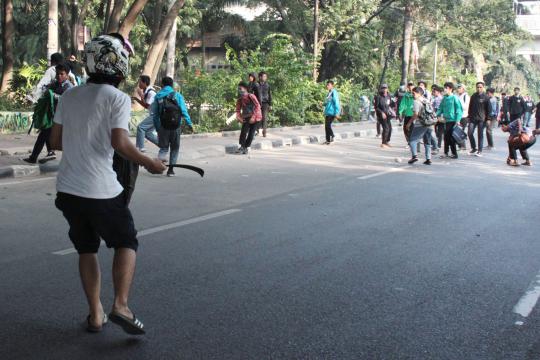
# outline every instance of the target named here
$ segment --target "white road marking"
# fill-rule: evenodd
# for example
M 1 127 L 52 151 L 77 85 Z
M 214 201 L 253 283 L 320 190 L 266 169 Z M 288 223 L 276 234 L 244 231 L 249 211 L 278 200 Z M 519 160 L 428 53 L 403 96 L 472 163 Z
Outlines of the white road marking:
M 360 177 L 357 178 L 360 180 L 365 180 L 381 176 L 388 174 L 406 170 L 403 168 L 391 168 L 391 169 L 375 173 L 367 175 Z
M 45 178 L 41 178 L 29 180 L 25 180 L 8 182 L 0 182 L 0 186 L 15 185 L 43 181 L 47 180 L 56 179 L 56 177 L 43 177 Z
M 540 296 L 540 272 L 539 272 L 529 286 L 525 293 L 514 307 L 513 312 L 520 315 L 524 318 L 528 317 L 536 305 Z M 518 321 L 514 324 L 519 325 L 523 325 L 523 321 Z
M 229 209 L 227 210 L 221 211 L 189 219 L 173 223 L 155 227 L 144 230 L 138 232 L 137 237 L 139 238 L 160 232 L 176 228 L 217 218 L 240 212 L 243 210 L 239 209 Z M 68 249 L 66 249 L 54 252 L 51 254 L 58 255 L 66 255 L 76 253 L 76 251 L 73 247 Z

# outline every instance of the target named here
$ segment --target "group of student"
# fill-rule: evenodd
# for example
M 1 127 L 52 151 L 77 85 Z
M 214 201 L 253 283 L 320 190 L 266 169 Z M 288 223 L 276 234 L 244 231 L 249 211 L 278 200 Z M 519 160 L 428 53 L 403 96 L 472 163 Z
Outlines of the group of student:
M 536 112 L 536 129 L 540 128 L 540 111 L 536 111 L 532 99 L 520 96 L 520 89 L 516 87 L 512 96 L 501 93 L 502 100 L 495 96 L 495 88 L 486 89 L 483 81 L 476 82 L 476 92 L 469 96 L 464 85 L 460 84 L 456 86 L 451 82 L 445 83 L 443 87 L 434 84 L 429 92 L 425 81 L 421 81 L 416 85 L 412 82 L 401 86 L 394 96 L 391 96 L 387 85 L 383 84 L 374 100 L 374 105 L 377 118 L 378 137 L 382 139 L 381 148 L 389 148 L 392 132 L 392 119 L 399 119 L 411 153 L 410 165 L 417 162 L 420 142 L 424 143 L 426 159 L 424 164 L 431 165 L 432 154 L 436 154 L 442 149 L 444 153 L 441 158 L 458 159 L 458 149 L 467 151 L 467 139 L 470 144 L 469 154 L 479 157 L 483 156 L 484 144 L 484 133 L 487 139 L 487 150 L 494 149 L 493 130 L 496 126 L 501 126 L 502 130 L 511 133 L 508 142 L 509 150 L 508 165 L 519 166 L 516 155 L 518 149 L 524 160 L 523 165 L 531 166 L 527 149 L 533 146 L 540 131 L 528 128 L 533 112 Z

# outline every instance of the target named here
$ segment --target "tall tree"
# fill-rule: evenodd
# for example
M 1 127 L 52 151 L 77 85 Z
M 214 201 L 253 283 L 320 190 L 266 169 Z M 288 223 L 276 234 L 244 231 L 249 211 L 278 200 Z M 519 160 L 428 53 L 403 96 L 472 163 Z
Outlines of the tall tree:
M 110 15 L 108 20 L 107 23 L 106 33 L 116 32 L 119 30 L 120 24 L 121 14 L 124 6 L 125 0 L 114 0 L 114 4 L 112 7 Z
M 13 40 L 15 33 L 15 27 L 13 15 L 13 0 L 3 0 L 2 13 L 2 59 L 3 63 L 2 70 L 2 81 L 0 87 L 0 93 L 4 92 L 9 88 L 10 82 L 13 76 L 14 57 L 13 50 Z
M 147 54 L 143 73 L 150 75 L 153 83 L 156 79 L 160 64 L 161 64 L 165 50 L 168 36 L 175 20 L 184 4 L 184 0 L 175 0 L 171 7 L 169 9 L 167 14 L 161 23 L 159 31 L 155 37 L 154 41 L 151 43 Z
M 404 9 L 403 35 L 402 42 L 402 53 L 401 80 L 401 84 L 406 84 L 408 80 L 408 75 L 410 63 L 411 46 L 412 42 L 413 26 L 413 5 L 410 0 L 405 0 Z
M 175 73 L 176 44 L 177 28 L 177 22 L 175 21 L 169 35 L 167 47 L 167 60 L 166 62 L 167 66 L 166 71 L 166 75 L 174 79 Z
M 148 2 L 148 0 L 135 0 L 130 7 L 126 16 L 119 29 L 119 31 L 124 37 L 128 37 L 131 31 L 135 25 L 138 17 Z
M 48 31 L 47 54 L 47 59 L 49 60 L 52 54 L 58 52 L 58 0 L 48 0 Z

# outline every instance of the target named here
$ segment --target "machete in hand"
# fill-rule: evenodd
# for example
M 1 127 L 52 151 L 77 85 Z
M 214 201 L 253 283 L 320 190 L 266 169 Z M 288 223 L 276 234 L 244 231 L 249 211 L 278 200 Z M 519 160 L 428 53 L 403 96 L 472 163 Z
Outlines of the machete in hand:
M 173 167 L 178 168 L 182 168 L 187 169 L 193 171 L 197 173 L 202 177 L 204 177 L 204 173 L 205 173 L 203 169 L 190 165 L 179 164 L 175 164 L 173 165 L 165 165 L 169 167 L 169 168 Z

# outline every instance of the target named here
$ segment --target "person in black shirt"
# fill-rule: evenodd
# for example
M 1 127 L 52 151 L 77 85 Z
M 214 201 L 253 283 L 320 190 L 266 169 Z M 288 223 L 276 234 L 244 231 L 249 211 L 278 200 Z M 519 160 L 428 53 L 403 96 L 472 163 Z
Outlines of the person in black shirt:
M 499 126 L 509 124 L 509 101 L 510 97 L 504 92 L 502 93 L 501 94 L 501 102 L 502 102 L 500 118 Z
M 536 129 L 540 129 L 540 103 L 539 101 L 536 105 L 535 114 L 536 125 L 535 127 Z M 540 92 L 539 95 L 540 97 Z
M 375 108 L 377 116 L 378 121 L 382 127 L 382 142 L 381 147 L 386 148 L 390 147 L 389 143 L 391 138 L 392 131 L 391 118 L 395 116 L 396 113 L 392 114 L 392 100 L 390 95 L 388 91 L 388 87 L 386 84 L 382 84 L 379 93 L 375 100 Z
M 488 96 L 485 92 L 485 84 L 482 82 L 477 82 L 476 87 L 477 91 L 471 96 L 469 105 L 468 114 L 469 118 L 468 121 L 468 134 L 472 149 L 470 152 L 471 155 L 482 156 L 484 127 L 488 117 L 490 108 L 489 107 L 490 101 Z M 476 143 L 474 135 L 475 130 L 477 130 L 478 138 L 478 148 L 476 147 Z
M 259 99 L 261 107 L 262 115 L 262 120 L 259 124 L 259 128 L 262 127 L 262 133 L 263 137 L 266 137 L 268 118 L 268 114 L 271 110 L 272 104 L 272 98 L 270 85 L 268 83 L 268 76 L 266 72 L 263 71 L 259 73 L 259 85 L 258 83 L 259 91 L 260 99 Z
M 522 119 L 525 111 L 525 102 L 524 98 L 520 94 L 520 88 L 516 87 L 514 90 L 514 95 L 509 98 L 508 105 L 508 111 L 510 115 L 510 122 L 514 121 L 518 119 Z

